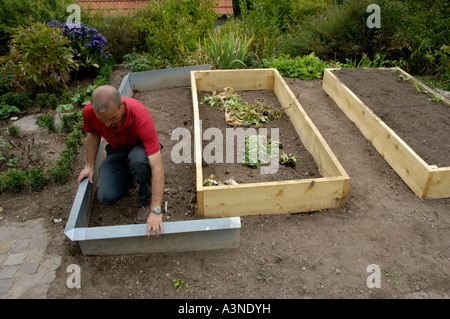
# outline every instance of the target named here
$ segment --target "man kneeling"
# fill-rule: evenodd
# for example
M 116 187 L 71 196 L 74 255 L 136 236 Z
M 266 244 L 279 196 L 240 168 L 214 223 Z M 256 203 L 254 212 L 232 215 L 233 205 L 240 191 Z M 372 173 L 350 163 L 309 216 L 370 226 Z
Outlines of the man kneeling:
M 144 105 L 135 99 L 121 96 L 117 89 L 112 86 L 106 85 L 97 88 L 93 91 L 91 101 L 84 106 L 83 113 L 83 128 L 87 133 L 87 166 L 79 173 L 78 184 L 86 177 L 93 183 L 94 166 L 101 138 L 102 137 L 109 143 L 106 147 L 106 156 L 99 169 L 98 190 L 97 195 L 101 204 L 113 204 L 133 188 L 135 180 L 139 186 L 138 197 L 140 206 L 135 217 L 136 223 L 147 223 L 147 236 L 153 231 L 153 236 L 158 236 L 163 230 L 161 206 L 164 189 L 164 169 L 161 154 L 162 147 L 159 142 L 155 127 L 150 113 Z

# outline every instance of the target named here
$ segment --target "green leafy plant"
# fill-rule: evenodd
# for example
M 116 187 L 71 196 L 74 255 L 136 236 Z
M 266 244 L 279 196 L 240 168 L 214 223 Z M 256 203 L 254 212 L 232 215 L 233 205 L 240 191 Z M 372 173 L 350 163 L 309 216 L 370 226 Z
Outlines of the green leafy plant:
M 411 78 L 409 77 L 407 77 L 402 74 L 401 73 L 398 77 L 398 80 L 405 82 L 409 81 Z
M 280 156 L 280 163 L 283 165 L 294 167 L 296 164 L 298 160 L 298 157 L 296 156 L 292 156 L 292 154 L 289 154 L 289 155 L 284 152 L 282 152 L 282 154 Z
M 74 56 L 74 52 L 70 46 L 69 40 L 62 35 L 60 30 L 46 25 L 42 23 L 33 23 L 29 26 L 20 26 L 14 30 L 10 46 L 10 53 L 6 58 L 6 62 L 10 63 L 10 68 L 15 77 L 22 87 L 31 92 L 55 92 L 60 91 L 65 88 L 70 80 L 70 72 L 78 68 L 78 64 L 73 60 Z
M 42 108 L 48 107 L 51 108 L 55 108 L 58 102 L 58 98 L 57 98 L 56 94 L 52 93 L 40 93 L 36 95 L 36 103 Z
M 418 93 L 422 93 L 426 94 L 429 92 L 426 90 L 422 90 L 420 87 L 420 82 L 418 81 L 417 80 L 414 84 L 415 88 Z
M 19 127 L 11 123 L 8 127 L 8 132 L 11 136 L 15 137 L 19 137 L 20 133 L 20 131 Z
M 3 177 L 3 187 L 10 190 L 14 192 L 20 192 L 24 187 L 25 186 L 26 174 L 24 171 L 17 169 L 13 168 L 9 168 L 5 175 Z
M 36 121 L 36 124 L 41 127 L 47 127 L 50 133 L 51 132 L 55 132 L 55 128 L 56 130 L 54 115 L 49 113 L 48 114 L 44 114 L 39 116 Z
M 65 111 L 69 111 L 74 109 L 74 105 L 70 103 L 71 104 L 61 104 L 57 106 L 56 111 L 57 112 Z
M 434 93 L 434 97 L 432 98 L 428 98 L 428 100 L 434 102 L 438 103 L 442 98 L 442 96 L 440 96 L 435 90 Z
M 384 270 L 385 276 L 393 279 L 394 284 L 397 285 L 399 284 L 399 277 L 403 276 L 404 275 L 404 271 L 392 272 L 388 270 Z
M 133 72 L 138 72 L 147 71 L 152 69 L 156 67 L 153 63 L 146 55 L 142 54 L 132 54 L 130 53 L 123 56 L 123 64 L 131 68 Z
M 270 140 L 260 135 L 250 135 L 245 138 L 244 163 L 245 166 L 253 168 L 260 168 L 261 166 L 269 164 L 271 158 L 278 156 L 278 147 L 277 143 Z M 274 153 L 271 152 L 275 149 Z
M 257 272 L 257 276 L 256 277 L 259 282 L 264 282 L 268 283 L 273 280 L 273 275 L 265 275 L 262 271 L 258 269 L 256 272 Z
M 183 280 L 179 278 L 174 278 L 173 280 L 172 278 L 173 285 L 174 283 L 174 288 L 178 289 L 183 287 L 187 289 L 189 289 L 189 285 Z
M 22 110 L 26 109 L 27 108 L 32 105 L 32 93 L 27 92 L 25 93 L 19 93 L 9 92 L 7 93 L 2 95 L 1 100 L 2 103 L 9 105 L 15 106 Z
M 212 95 L 206 96 L 200 100 L 201 104 L 208 104 L 214 107 L 217 107 L 225 111 L 225 116 L 229 125 L 237 126 L 254 125 L 258 127 L 262 127 L 266 123 L 273 119 L 280 118 L 284 113 L 285 109 L 278 109 L 264 103 L 258 101 L 255 105 L 250 105 L 239 95 L 234 92 L 234 89 L 228 87 L 222 92 L 217 94 L 214 91 Z
M 15 106 L 13 106 L 5 104 L 0 104 L 0 119 L 2 119 L 2 120 L 10 118 L 13 114 L 19 113 L 21 112 L 20 109 Z
M 29 181 L 31 190 L 36 192 L 42 190 L 48 183 L 48 179 L 46 175 L 43 167 L 39 167 L 35 168 L 32 168 L 26 172 L 28 181 Z
M 328 65 L 313 53 L 303 56 L 299 56 L 292 58 L 288 55 L 281 55 L 277 58 L 267 59 L 263 59 L 264 66 L 268 68 L 274 68 L 278 70 L 282 76 L 297 78 L 307 80 L 311 80 L 322 77 L 324 70 Z

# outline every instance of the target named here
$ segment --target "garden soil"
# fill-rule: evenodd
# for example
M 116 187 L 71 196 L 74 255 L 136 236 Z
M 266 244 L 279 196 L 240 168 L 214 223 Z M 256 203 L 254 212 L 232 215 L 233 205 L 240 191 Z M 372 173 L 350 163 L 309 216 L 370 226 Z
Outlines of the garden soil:
M 421 200 L 405 184 L 323 90 L 321 80 L 305 81 L 287 78 L 286 81 L 350 177 L 350 189 L 345 207 L 317 212 L 278 215 L 242 216 L 240 247 L 235 249 L 192 252 L 105 256 L 84 256 L 78 244 L 65 238 L 63 245 L 50 244 L 47 253 L 59 253 L 62 257 L 61 265 L 48 292 L 48 299 L 145 298 L 169 299 L 188 298 L 272 298 L 276 299 L 333 298 L 450 298 L 450 257 L 449 253 L 450 225 L 450 199 Z M 43 216 L 56 239 L 63 233 L 77 189 L 77 176 L 85 164 L 85 149 L 82 145 L 69 181 L 64 186 L 50 185 L 37 194 L 26 189 L 17 195 L 6 192 L 0 195 L 1 216 L 3 220 L 22 221 Z M 171 148 L 177 141 L 171 139 L 170 133 L 177 127 L 184 127 L 192 132 L 192 108 L 189 87 L 149 93 L 137 92 L 134 97 L 140 97 L 156 118 L 168 115 L 168 120 L 155 123 L 163 146 L 163 157 L 166 162 L 170 158 Z M 196 218 L 195 172 L 188 163 L 182 163 L 176 172 L 166 171 L 165 199 L 169 204 L 165 220 Z M 69 289 L 66 284 L 68 274 L 66 270 L 69 264 L 78 264 L 81 270 L 81 289 Z M 378 265 L 381 271 L 380 288 L 370 288 L 367 283 L 370 265 Z M 132 217 L 137 204 L 131 196 L 117 204 L 129 207 L 116 214 Z M 99 206 L 92 223 L 105 223 L 114 220 L 104 208 Z M 118 68 L 113 72 L 111 83 L 118 88 L 128 69 Z M 175 288 L 173 279 L 182 279 L 189 287 Z M 300 164 L 306 157 L 301 155 L 297 169 L 304 170 Z M 189 187 L 184 187 L 183 180 L 191 181 Z M 61 218 L 63 222 L 55 223 L 54 218 Z

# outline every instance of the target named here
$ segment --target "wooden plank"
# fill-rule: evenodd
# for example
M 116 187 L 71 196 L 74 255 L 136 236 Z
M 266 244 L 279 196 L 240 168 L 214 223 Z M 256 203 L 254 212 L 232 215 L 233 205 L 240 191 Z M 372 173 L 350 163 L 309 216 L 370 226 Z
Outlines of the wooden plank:
M 426 198 L 445 198 L 450 197 L 450 167 L 445 167 L 443 168 L 433 168 L 430 172 L 431 179 L 429 187 L 427 192 L 425 195 Z
M 428 180 L 430 170 L 429 165 L 425 162 L 390 128 L 371 110 L 344 84 L 333 74 L 332 69 L 326 69 L 324 75 L 323 88 L 327 93 L 336 103 L 351 121 L 353 121 L 363 134 L 411 189 L 418 197 L 425 197 L 424 188 Z
M 205 217 L 231 217 L 260 214 L 279 214 L 303 212 L 315 211 L 327 208 L 335 208 L 340 206 L 345 187 L 348 179 L 341 177 L 335 178 L 325 178 L 263 183 L 257 183 L 223 186 L 216 186 L 204 187 L 203 191 L 205 210 Z
M 198 83 L 198 79 L 194 70 L 191 74 L 191 91 L 193 103 L 194 134 L 194 160 L 196 168 L 196 186 L 197 194 L 198 212 L 199 216 L 204 216 L 203 191 L 202 193 L 203 183 L 202 160 L 202 135 L 200 121 L 198 102 L 198 93 L 197 89 Z
M 334 176 L 343 176 L 348 178 L 348 176 L 343 168 L 316 127 L 290 89 L 277 70 L 275 70 L 274 91 L 283 108 L 287 108 L 286 112 L 289 118 L 301 139 L 304 146 L 312 155 L 318 165 L 321 175 L 325 177 Z
M 195 72 L 198 80 L 197 85 L 197 91 L 215 91 L 222 90 L 226 87 L 231 87 L 237 90 L 273 90 L 273 73 L 274 69 L 252 69 L 250 70 L 226 70 L 204 71 L 199 71 Z

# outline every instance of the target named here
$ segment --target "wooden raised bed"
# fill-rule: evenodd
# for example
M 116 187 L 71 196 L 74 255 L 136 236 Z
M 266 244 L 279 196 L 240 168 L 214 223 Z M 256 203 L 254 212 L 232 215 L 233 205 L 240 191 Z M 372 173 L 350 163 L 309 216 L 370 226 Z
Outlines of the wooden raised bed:
M 332 98 L 346 115 L 360 130 L 395 171 L 399 175 L 415 194 L 421 198 L 443 198 L 450 197 L 450 167 L 440 167 L 428 164 L 401 138 L 353 92 L 333 73 L 339 69 L 326 69 L 324 73 L 323 86 L 324 91 Z M 398 69 L 405 77 L 409 77 L 415 82 L 417 80 L 406 72 L 400 69 Z M 421 87 L 432 93 L 433 90 L 420 82 Z M 440 103 L 449 103 L 443 97 Z M 396 68 L 388 68 L 392 71 Z
M 193 103 L 197 199 L 199 215 L 207 217 L 228 217 L 261 214 L 275 214 L 305 212 L 329 208 L 335 208 L 345 204 L 349 185 L 349 177 L 332 152 L 324 139 L 276 69 L 254 69 L 244 70 L 191 71 L 191 84 Z M 233 87 L 236 91 L 253 90 L 270 90 L 274 92 L 283 108 L 287 108 L 286 112 L 297 133 L 306 149 L 310 152 L 319 168 L 322 177 L 296 180 L 213 186 L 203 187 L 202 158 L 202 136 L 198 100 L 198 92 L 203 91 L 209 92 L 222 90 L 226 87 Z

